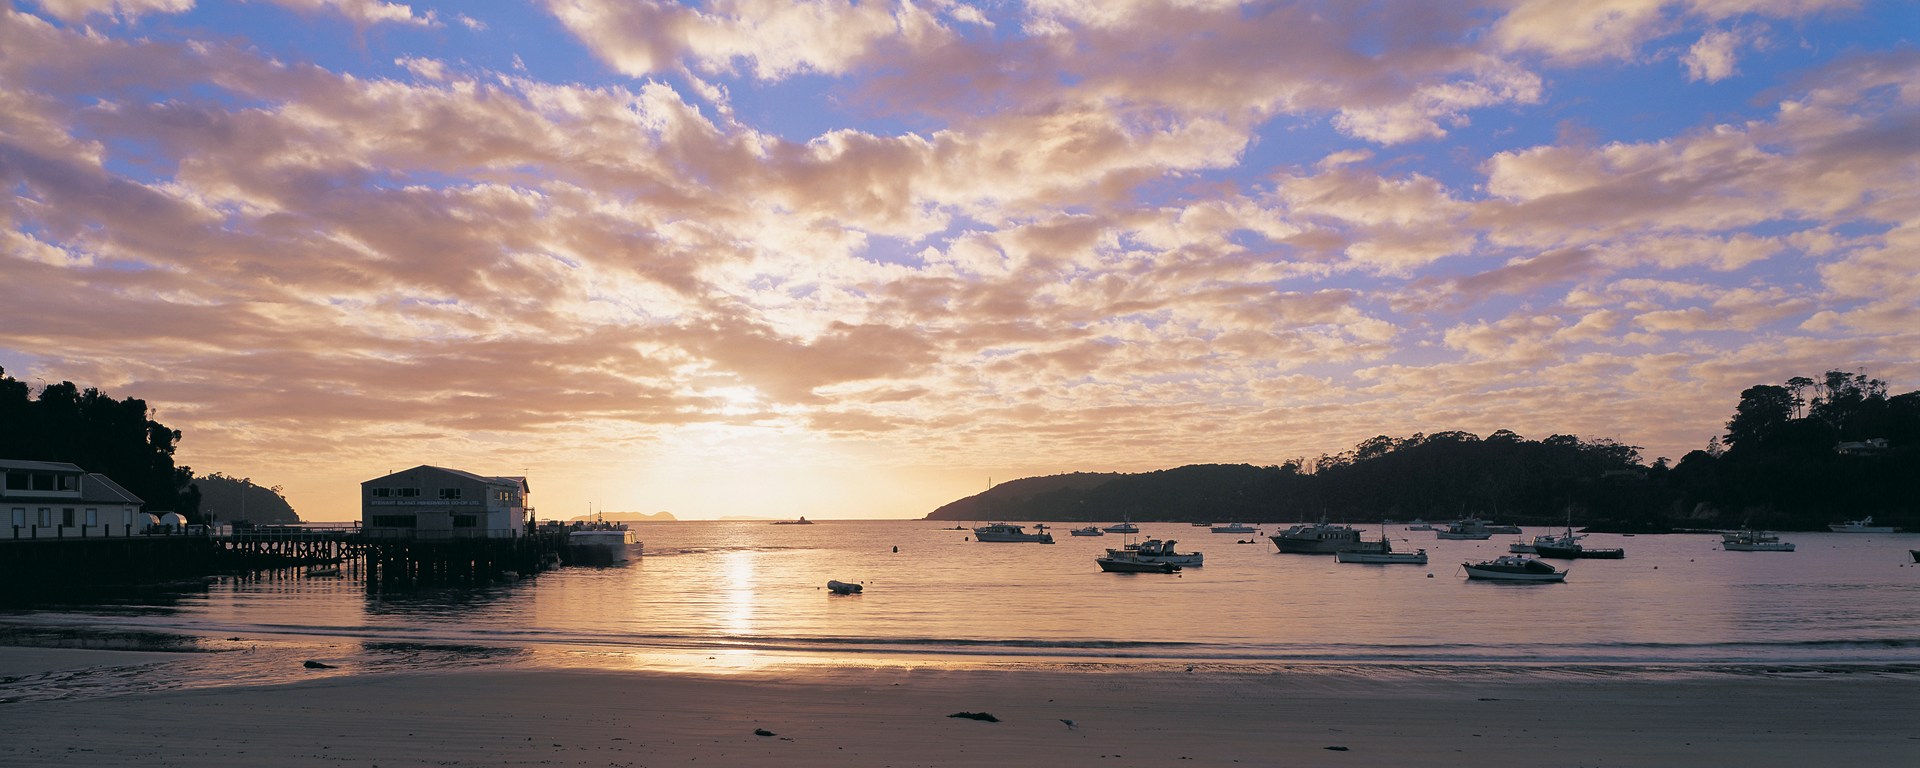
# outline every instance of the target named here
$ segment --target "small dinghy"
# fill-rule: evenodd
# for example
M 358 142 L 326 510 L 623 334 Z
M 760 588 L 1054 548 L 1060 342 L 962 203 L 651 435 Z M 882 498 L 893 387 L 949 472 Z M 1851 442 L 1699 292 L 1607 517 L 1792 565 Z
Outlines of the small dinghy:
M 832 593 L 841 595 L 858 594 L 863 593 L 863 588 L 861 584 L 843 582 L 836 580 L 829 580 L 826 584 L 826 588 Z

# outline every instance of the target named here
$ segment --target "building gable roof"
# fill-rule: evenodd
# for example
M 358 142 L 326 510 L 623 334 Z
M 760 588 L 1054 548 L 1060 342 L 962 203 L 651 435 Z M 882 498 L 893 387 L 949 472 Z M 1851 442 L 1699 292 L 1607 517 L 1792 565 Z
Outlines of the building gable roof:
M 526 489 L 526 482 L 524 478 L 514 477 L 493 477 L 483 476 L 461 470 L 424 464 L 409 469 L 391 473 L 362 483 L 363 486 L 378 483 L 402 475 L 423 470 L 447 474 L 489 485 L 516 485 Z
M 144 505 L 144 501 L 105 475 L 98 473 L 88 473 L 82 480 L 82 498 L 86 501 L 90 501 Z
M 72 463 L 5 459 L 0 459 L 0 469 L 11 470 L 40 471 L 78 472 L 83 471 L 81 467 Z

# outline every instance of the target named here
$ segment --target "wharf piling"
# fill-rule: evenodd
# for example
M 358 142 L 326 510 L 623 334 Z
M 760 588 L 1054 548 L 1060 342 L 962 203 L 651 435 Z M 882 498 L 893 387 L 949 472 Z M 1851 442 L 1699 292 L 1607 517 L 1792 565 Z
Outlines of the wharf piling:
M 564 549 L 565 535 L 541 530 L 510 537 L 422 538 L 369 538 L 362 541 L 368 583 L 465 582 L 489 579 L 508 571 L 531 574 L 558 562 Z

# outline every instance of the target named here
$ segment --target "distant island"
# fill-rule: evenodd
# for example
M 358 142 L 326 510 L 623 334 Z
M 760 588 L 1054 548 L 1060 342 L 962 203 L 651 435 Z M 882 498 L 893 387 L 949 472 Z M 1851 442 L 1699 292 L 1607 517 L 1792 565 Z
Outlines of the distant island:
M 567 522 L 584 522 L 598 520 L 604 520 L 618 522 L 673 522 L 677 520 L 670 512 L 662 511 L 655 513 L 625 512 L 617 512 L 599 513 L 571 518 Z
M 1563 434 L 1532 441 L 1505 429 L 1482 437 L 1461 431 L 1370 438 L 1346 452 L 1266 466 L 1201 464 L 1138 474 L 1079 473 L 1014 480 L 936 508 L 926 519 L 939 520 L 1273 522 L 1319 519 L 1355 523 L 1416 519 L 1443 520 L 1472 515 L 1504 523 L 1550 525 L 1571 520 L 1593 530 L 1635 532 L 1748 526 L 1781 530 L 1826 530 L 1826 524 L 1872 516 L 1883 524 L 1920 528 L 1911 479 L 1920 476 L 1920 391 L 1888 397 L 1886 383 L 1853 372 L 1831 371 L 1819 379 L 1795 377 L 1780 385 L 1757 385 L 1744 391 L 1724 434 L 1672 464 L 1665 456 L 1645 465 L 1636 446 Z

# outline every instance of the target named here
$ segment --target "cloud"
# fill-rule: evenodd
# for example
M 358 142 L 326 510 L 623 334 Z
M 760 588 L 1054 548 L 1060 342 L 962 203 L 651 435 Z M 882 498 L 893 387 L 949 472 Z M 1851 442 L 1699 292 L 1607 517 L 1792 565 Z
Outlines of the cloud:
M 49 15 L 70 23 L 84 22 L 90 16 L 105 16 L 120 20 L 131 21 L 148 14 L 173 14 L 184 13 L 193 9 L 196 0 L 37 0 L 36 5 Z
M 739 61 L 761 80 L 776 80 L 805 72 L 844 73 L 885 41 L 921 42 L 948 34 L 937 18 L 910 3 L 855 3 L 844 0 L 808 0 L 800 3 L 781 0 L 717 0 L 696 8 L 647 0 L 632 3 L 603 0 L 548 0 L 548 9 L 601 58 L 620 71 L 637 77 L 685 66 L 707 72 L 731 72 Z
M 1739 33 L 1728 30 L 1711 30 L 1701 37 L 1681 59 L 1691 81 L 1717 82 L 1737 74 L 1736 64 L 1737 48 L 1747 42 Z

